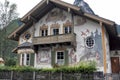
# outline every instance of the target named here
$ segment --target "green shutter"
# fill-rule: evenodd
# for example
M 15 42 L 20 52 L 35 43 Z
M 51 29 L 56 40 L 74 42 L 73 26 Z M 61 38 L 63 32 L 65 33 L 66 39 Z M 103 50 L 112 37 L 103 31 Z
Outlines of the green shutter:
M 51 51 L 51 63 L 54 68 L 55 62 L 55 51 Z
M 35 53 L 31 53 L 30 56 L 30 66 L 34 66 L 34 59 L 35 55 L 34 57 Z
M 69 51 L 65 50 L 65 66 L 67 66 L 69 62 L 68 52 Z
M 19 54 L 17 55 L 18 59 L 18 65 L 20 65 L 20 62 L 21 54 Z

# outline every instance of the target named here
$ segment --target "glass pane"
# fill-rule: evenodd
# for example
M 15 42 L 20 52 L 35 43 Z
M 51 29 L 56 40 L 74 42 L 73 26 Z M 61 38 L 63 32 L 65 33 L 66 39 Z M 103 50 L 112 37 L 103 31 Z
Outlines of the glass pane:
M 40 31 L 42 32 L 41 35 L 42 36 L 44 36 L 44 30 Z
M 45 31 L 45 36 L 49 35 L 48 34 L 48 30 Z
M 87 47 L 92 48 L 93 47 L 95 43 L 93 38 L 92 37 L 88 37 L 86 40 L 86 43 Z

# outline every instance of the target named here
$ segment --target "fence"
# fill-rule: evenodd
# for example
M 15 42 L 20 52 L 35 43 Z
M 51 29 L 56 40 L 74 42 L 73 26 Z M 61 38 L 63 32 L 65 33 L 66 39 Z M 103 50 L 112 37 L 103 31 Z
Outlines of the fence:
M 109 74 L 103 75 L 103 73 L 99 72 L 97 72 L 89 74 L 74 73 L 55 72 L 24 72 L 10 71 L 0 71 L 0 80 L 120 80 L 120 75 L 118 74 Z

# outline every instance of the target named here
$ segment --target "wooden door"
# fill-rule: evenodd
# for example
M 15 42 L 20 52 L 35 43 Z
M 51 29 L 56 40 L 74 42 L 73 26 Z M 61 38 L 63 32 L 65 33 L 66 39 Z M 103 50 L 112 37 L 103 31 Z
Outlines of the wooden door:
M 111 57 L 111 63 L 112 73 L 119 73 L 120 69 L 119 66 L 120 68 L 119 63 L 119 57 Z

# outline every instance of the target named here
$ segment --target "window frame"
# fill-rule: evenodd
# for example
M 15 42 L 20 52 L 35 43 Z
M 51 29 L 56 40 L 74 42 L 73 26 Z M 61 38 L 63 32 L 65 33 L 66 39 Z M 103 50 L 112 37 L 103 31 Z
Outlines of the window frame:
M 88 36 L 85 40 L 85 44 L 87 48 L 93 48 L 95 45 L 95 39 L 94 38 L 89 36 L 89 38 Z M 88 39 L 89 39 L 89 40 L 88 41 Z M 91 40 L 91 41 L 90 42 L 90 40 Z
M 56 51 L 56 61 L 57 65 L 61 66 L 65 64 L 65 52 L 63 51 Z M 63 53 L 63 59 L 59 59 L 59 60 L 63 60 L 63 61 L 62 65 L 61 62 L 59 65 L 58 60 L 58 53 L 62 53 L 61 52 Z
M 25 54 L 21 54 L 21 65 L 24 66 L 30 66 L 30 54 L 23 53 Z M 27 56 L 28 54 L 29 56 L 29 60 L 26 59 L 28 59 Z
M 72 27 L 70 26 L 65 26 L 64 29 L 64 33 L 67 34 L 71 33 L 72 31 Z M 67 29 L 67 30 L 66 31 L 66 29 Z
M 42 38 L 44 36 L 48 36 L 48 30 L 47 29 L 43 29 L 42 28 L 41 33 Z
M 53 35 L 59 35 L 59 28 L 54 28 L 52 29 Z M 55 33 L 54 31 L 55 29 Z

